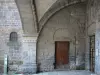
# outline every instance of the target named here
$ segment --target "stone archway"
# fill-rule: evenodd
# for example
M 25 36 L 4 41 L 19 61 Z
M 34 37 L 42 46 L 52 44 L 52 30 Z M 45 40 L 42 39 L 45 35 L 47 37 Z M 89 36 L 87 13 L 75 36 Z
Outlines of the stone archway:
M 47 22 L 50 18 L 51 17 L 57 12 L 58 12 L 62 9 L 68 6 L 79 3 L 87 1 L 85 0 L 57 0 L 50 8 L 44 15 L 39 22 L 39 31 L 41 32 L 42 29 Z
M 80 43 L 81 45 L 84 45 L 84 43 L 82 43 L 84 41 L 84 38 L 80 38 L 84 36 L 81 36 L 81 34 L 84 34 L 84 27 L 85 27 L 85 10 L 86 10 L 85 3 L 84 2 L 80 2 L 78 1 L 78 3 L 76 3 L 77 1 L 74 2 L 72 5 L 69 5 L 64 7 L 61 4 L 62 7 L 61 8 L 60 7 L 58 13 L 55 8 L 55 10 L 52 9 L 53 10 L 53 13 L 49 12 L 49 15 L 45 16 L 45 18 L 42 20 L 42 22 L 40 22 L 40 24 L 41 26 L 40 27 L 41 27 L 40 32 L 38 37 L 38 41 L 37 41 L 37 63 L 40 64 L 41 66 L 40 66 L 40 69 L 41 71 L 50 71 L 54 69 L 54 53 L 56 53 L 54 52 L 55 50 L 54 50 L 55 49 L 54 42 L 57 40 L 57 41 L 61 40 L 61 41 L 67 41 L 71 39 L 70 43 L 71 43 L 71 47 L 70 48 L 72 49 L 70 51 L 72 50 L 72 51 L 75 50 L 74 47 L 76 45 L 75 43 L 75 36 L 77 39 L 76 41 L 77 41 L 77 46 L 79 51 L 81 49 Z M 77 60 L 80 60 L 79 62 L 77 62 L 79 66 L 80 64 L 84 64 L 80 62 L 82 61 L 82 57 L 83 57 L 81 53 L 79 53 L 80 55 L 78 57 L 80 57 L 80 58 L 77 59 Z M 74 61 L 71 61 L 71 63 L 70 63 L 71 66 L 69 67 L 74 68 L 75 64 L 73 64 L 74 63 Z M 69 12 L 69 9 L 71 9 L 72 13 Z M 81 50 L 84 51 L 84 47 L 82 46 L 83 49 Z M 68 32 L 70 35 L 68 35 L 66 34 Z M 56 37 L 53 34 L 55 34 L 56 33 Z M 70 58 L 73 60 L 73 57 Z M 63 35 L 59 35 L 59 33 Z M 73 9 L 75 8 L 75 10 L 72 10 Z M 71 18 L 72 22 L 70 21 Z M 84 18 L 84 19 L 81 19 L 81 18 Z M 81 22 L 83 23 L 81 24 Z M 65 34 L 64 36 L 63 34 Z M 81 58 L 80 56 L 82 56 Z M 75 11 L 78 10 L 78 11 Z M 80 5 L 78 6 L 78 5 Z M 81 5 L 83 5 L 81 6 Z M 57 13 L 55 14 L 55 13 Z M 44 26 L 42 27 L 42 26 Z M 80 29 L 80 28 L 82 28 Z M 83 30 L 81 31 L 81 30 Z M 73 31 L 71 32 L 71 31 Z M 75 4 L 74 4 L 75 3 Z M 82 9 L 82 10 L 81 10 Z M 80 12 L 79 12 L 80 11 Z M 44 23 L 44 24 L 43 23 Z M 43 24 L 43 25 L 42 25 Z M 82 25 L 82 26 L 81 25 Z M 80 59 L 81 59 L 81 60 Z

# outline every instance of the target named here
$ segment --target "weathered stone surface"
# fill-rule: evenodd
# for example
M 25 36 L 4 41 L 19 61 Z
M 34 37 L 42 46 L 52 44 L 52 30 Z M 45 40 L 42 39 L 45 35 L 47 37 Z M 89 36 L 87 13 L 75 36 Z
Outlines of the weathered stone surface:
M 86 48 L 87 50 L 86 57 L 86 65 L 87 69 L 90 69 L 89 61 L 90 62 L 88 59 L 89 59 L 89 46 L 90 48 L 89 44 L 89 40 L 88 36 L 93 35 L 95 35 L 95 72 L 98 74 L 100 74 L 100 68 L 99 70 L 100 65 L 99 61 L 100 63 L 100 44 L 99 46 L 100 40 L 100 21 L 99 23 L 100 19 L 100 15 L 99 17 L 100 13 L 100 1 L 98 0 L 88 0 L 87 9 L 87 27 L 86 25 L 87 29 L 87 41 L 86 39 L 87 43 L 87 44 Z
M 85 40 L 84 35 L 85 35 L 84 28 L 86 26 L 81 24 L 85 23 L 85 13 L 86 9 L 85 8 L 85 4 L 83 3 L 84 4 L 80 3 L 82 4 L 77 4 L 67 7 L 63 9 L 57 13 L 52 17 L 51 17 L 45 25 L 41 33 L 40 34 L 38 41 L 37 47 L 38 53 L 37 51 L 38 60 L 37 60 L 40 65 L 41 63 L 40 67 L 41 71 L 50 71 L 54 70 L 55 56 L 55 41 L 68 41 L 70 42 L 69 57 L 70 59 L 73 55 L 73 58 L 69 60 L 69 63 L 70 69 L 74 69 L 72 67 L 75 67 L 75 65 L 79 66 L 84 64 L 85 63 L 84 60 L 85 59 L 84 56 L 85 45 L 83 44 L 85 44 Z M 78 56 L 75 56 L 75 47 L 76 45 L 77 55 Z M 75 64 L 75 57 L 77 57 L 77 64 Z M 75 38 L 76 36 L 77 44 L 75 44 L 75 43 Z M 73 66 L 72 65 L 73 63 Z
M 39 23 L 39 28 L 40 32 L 41 30 L 46 23 L 53 15 L 54 14 L 57 12 L 60 12 L 58 11 L 65 7 L 75 4 L 87 1 L 85 0 L 57 0 L 48 10 L 43 16 L 40 20 Z
M 16 4 L 14 0 L 0 0 L 0 43 L 1 41 L 0 46 L 0 56 L 4 56 L 4 54 L 7 54 L 8 56 L 8 69 L 9 67 L 8 71 L 20 72 L 27 73 L 32 73 L 36 72 L 36 38 L 32 37 L 33 36 L 29 37 L 31 36 L 24 37 L 25 34 L 23 32 L 21 20 L 19 12 Z M 16 34 L 18 35 L 17 38 L 17 40 L 10 40 L 15 38 L 16 38 L 16 37 L 14 34 L 12 38 L 10 36 L 12 32 L 18 33 Z M 25 19 L 25 16 L 22 18 Z M 29 16 L 28 16 L 29 18 L 31 17 Z M 26 19 L 29 20 L 31 19 Z M 32 14 L 31 15 L 32 17 Z
M 23 62 L 24 62 L 22 66 L 23 67 L 22 70 L 26 73 L 35 73 L 37 68 L 36 67 L 36 38 L 32 37 L 23 37 L 23 53 L 22 51 L 23 55 L 22 53 Z
M 34 3 L 33 5 L 32 0 L 16 0 L 17 5 L 20 12 L 21 19 L 22 21 L 24 34 L 28 35 L 29 36 L 37 36 L 37 25 L 36 12 L 34 7 Z

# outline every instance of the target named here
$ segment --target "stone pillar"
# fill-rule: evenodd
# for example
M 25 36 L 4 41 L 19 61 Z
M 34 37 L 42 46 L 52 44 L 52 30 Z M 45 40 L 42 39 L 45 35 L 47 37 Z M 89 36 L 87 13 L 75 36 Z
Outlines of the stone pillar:
M 36 43 L 37 37 L 28 36 L 24 36 L 23 39 L 23 53 L 22 51 L 23 55 L 22 57 L 24 58 L 22 58 L 23 62 L 22 69 L 24 73 L 36 73 L 37 68 L 36 65 Z
M 95 39 L 96 37 L 95 44 L 95 72 L 98 74 L 100 74 L 100 29 L 97 29 L 96 31 L 96 35 Z
M 95 72 L 98 74 L 100 74 L 100 15 L 99 17 L 100 13 L 100 9 L 98 12 L 97 10 L 96 23 L 96 30 L 95 43 Z

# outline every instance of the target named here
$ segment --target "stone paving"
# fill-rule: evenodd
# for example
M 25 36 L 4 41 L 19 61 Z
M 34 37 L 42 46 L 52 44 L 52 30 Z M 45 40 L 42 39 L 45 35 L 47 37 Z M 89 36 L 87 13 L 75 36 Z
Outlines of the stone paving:
M 56 71 L 54 72 L 48 72 L 36 74 L 32 74 L 35 75 L 96 75 L 91 73 L 92 72 L 86 71 Z
M 26 75 L 96 75 L 98 74 L 94 74 L 88 71 L 77 71 L 79 70 L 75 71 L 74 70 L 72 71 L 56 71 L 50 72 L 46 72 L 35 74 L 23 74 Z M 24 75 L 22 74 L 13 74 L 16 75 Z M 10 73 L 10 75 L 11 75 L 11 74 Z

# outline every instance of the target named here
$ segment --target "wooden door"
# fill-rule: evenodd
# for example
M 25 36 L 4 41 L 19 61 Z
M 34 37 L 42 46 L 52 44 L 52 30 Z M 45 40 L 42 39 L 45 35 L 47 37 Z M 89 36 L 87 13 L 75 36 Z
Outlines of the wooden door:
M 94 72 L 95 68 L 95 36 L 93 35 L 94 36 L 90 36 L 90 71 Z
M 56 67 L 60 65 L 63 65 L 68 64 L 69 60 L 69 42 L 67 41 L 58 41 L 55 43 L 56 47 L 56 55 L 55 60 L 56 58 Z

